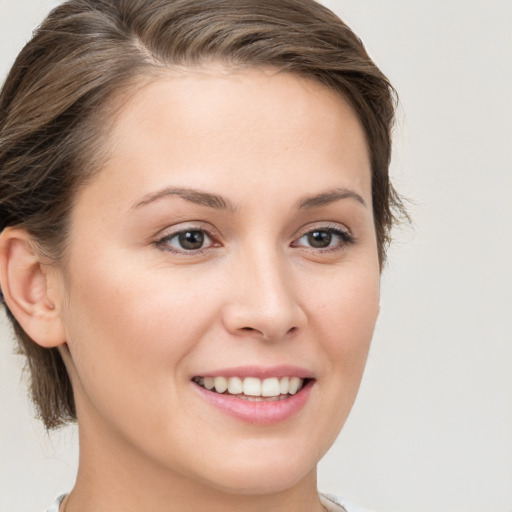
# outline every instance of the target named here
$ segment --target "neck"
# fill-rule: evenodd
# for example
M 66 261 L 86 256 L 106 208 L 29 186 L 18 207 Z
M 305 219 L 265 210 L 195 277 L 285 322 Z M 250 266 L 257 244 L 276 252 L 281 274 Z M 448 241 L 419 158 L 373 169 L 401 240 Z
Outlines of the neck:
M 75 486 L 64 505 L 65 512 L 131 512 L 135 509 L 139 512 L 172 512 L 193 511 L 224 512 L 228 511 L 247 512 L 255 512 L 263 510 L 270 512 L 320 512 L 324 510 L 320 503 L 317 491 L 316 467 L 292 485 L 280 488 L 279 484 L 258 489 L 237 489 L 221 488 L 193 476 L 179 473 L 153 461 L 118 439 L 105 440 L 102 444 L 87 438 L 80 431 L 80 458 L 78 475 Z

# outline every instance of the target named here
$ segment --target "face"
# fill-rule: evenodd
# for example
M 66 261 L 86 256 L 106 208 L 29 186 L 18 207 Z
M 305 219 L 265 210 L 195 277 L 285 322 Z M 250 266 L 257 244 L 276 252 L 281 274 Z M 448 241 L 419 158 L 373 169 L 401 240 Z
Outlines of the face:
M 64 268 L 59 271 L 62 315 L 83 440 L 82 453 L 116 453 L 113 459 L 134 462 L 149 472 L 154 468 L 205 486 L 242 493 L 278 491 L 314 474 L 316 463 L 335 439 L 350 410 L 360 382 L 379 306 L 379 266 L 372 212 L 369 158 L 361 126 L 348 104 L 324 86 L 273 70 L 210 71 L 163 77 L 139 90 L 124 106 L 109 139 L 110 161 L 78 194 L 71 220 L 71 236 Z

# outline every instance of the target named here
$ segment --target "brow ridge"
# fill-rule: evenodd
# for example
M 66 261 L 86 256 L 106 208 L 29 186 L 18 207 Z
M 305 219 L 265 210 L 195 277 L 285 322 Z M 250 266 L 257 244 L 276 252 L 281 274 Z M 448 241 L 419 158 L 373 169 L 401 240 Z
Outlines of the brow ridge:
M 131 208 L 140 208 L 165 197 L 172 196 L 176 196 L 187 201 L 200 205 L 216 209 L 235 211 L 237 207 L 233 203 L 219 195 L 214 194 L 190 188 L 171 187 L 167 187 L 163 189 L 145 196 Z
M 352 190 L 342 187 L 336 188 L 336 189 L 305 197 L 298 201 L 298 210 L 305 210 L 322 207 L 337 201 L 349 198 L 354 199 L 367 208 L 367 204 L 361 195 Z
M 168 196 L 176 196 L 196 204 L 222 210 L 236 211 L 236 205 L 222 196 L 190 188 L 170 187 L 166 187 L 156 192 L 148 194 L 135 204 L 132 208 L 139 208 L 158 200 Z M 361 204 L 366 207 L 367 205 L 361 195 L 347 188 L 341 187 L 335 189 L 310 196 L 306 196 L 298 201 L 298 210 L 305 210 L 322 207 L 337 201 L 349 198 L 354 199 Z

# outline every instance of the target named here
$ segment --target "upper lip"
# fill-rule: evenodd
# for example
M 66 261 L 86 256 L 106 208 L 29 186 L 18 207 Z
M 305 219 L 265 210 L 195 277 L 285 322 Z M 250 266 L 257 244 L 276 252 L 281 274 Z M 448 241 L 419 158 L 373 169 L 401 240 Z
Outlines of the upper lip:
M 301 367 L 290 365 L 271 366 L 267 367 L 251 365 L 244 366 L 221 368 L 197 374 L 193 376 L 208 377 L 216 377 L 220 376 L 225 377 L 253 377 L 263 379 L 273 377 L 298 377 L 304 379 L 310 379 L 314 378 L 313 372 L 307 369 Z

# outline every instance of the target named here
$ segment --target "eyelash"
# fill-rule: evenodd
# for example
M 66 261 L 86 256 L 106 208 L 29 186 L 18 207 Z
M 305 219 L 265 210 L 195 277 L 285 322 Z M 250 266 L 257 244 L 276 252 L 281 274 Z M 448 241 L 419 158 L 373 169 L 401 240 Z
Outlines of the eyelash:
M 169 245 L 172 240 L 177 239 L 181 235 L 189 233 L 201 233 L 207 237 L 212 245 L 212 247 L 220 246 L 221 244 L 215 241 L 215 238 L 211 231 L 204 227 L 194 226 L 190 227 L 166 234 L 157 240 L 156 239 L 155 245 L 165 251 L 180 255 L 198 255 L 202 254 L 211 247 L 187 250 L 183 248 L 178 250 Z
M 292 246 L 298 247 L 302 247 L 303 249 L 317 253 L 325 253 L 345 250 L 347 247 L 356 243 L 355 237 L 347 230 L 343 229 L 338 225 L 327 224 L 329 225 L 321 225 L 310 228 L 292 243 Z M 305 246 L 295 245 L 302 239 L 314 233 L 326 233 L 332 237 L 338 237 L 339 241 L 334 246 L 330 246 L 323 248 L 317 248 L 309 246 Z
M 166 234 L 155 241 L 155 245 L 162 250 L 175 254 L 184 255 L 200 255 L 212 248 L 222 246 L 216 240 L 211 231 L 203 227 L 191 226 L 191 227 L 170 233 Z M 352 234 L 336 225 L 320 225 L 320 226 L 309 229 L 292 242 L 291 246 L 300 248 L 317 253 L 324 253 L 343 250 L 357 242 Z M 202 233 L 202 236 L 206 235 L 206 238 L 210 240 L 210 247 L 194 249 L 176 249 L 171 246 L 170 242 L 178 237 L 188 233 Z M 322 248 L 308 246 L 298 245 L 298 241 L 314 233 L 326 233 L 330 236 L 338 237 L 339 241 L 333 246 Z

